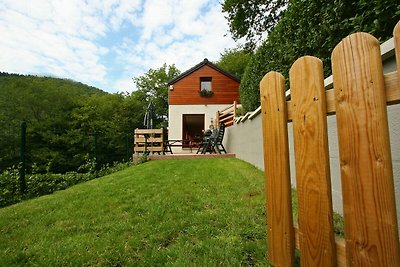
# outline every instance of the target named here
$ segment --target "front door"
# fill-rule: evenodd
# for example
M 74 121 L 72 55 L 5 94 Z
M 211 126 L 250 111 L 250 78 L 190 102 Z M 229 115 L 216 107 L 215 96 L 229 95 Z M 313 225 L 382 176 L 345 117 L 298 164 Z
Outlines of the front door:
M 203 114 L 183 114 L 182 122 L 182 139 L 185 140 L 190 140 L 194 145 L 200 141 L 201 141 L 203 135 L 205 122 L 205 115 Z M 186 142 L 188 143 L 184 143 L 182 147 L 188 147 L 190 143 Z

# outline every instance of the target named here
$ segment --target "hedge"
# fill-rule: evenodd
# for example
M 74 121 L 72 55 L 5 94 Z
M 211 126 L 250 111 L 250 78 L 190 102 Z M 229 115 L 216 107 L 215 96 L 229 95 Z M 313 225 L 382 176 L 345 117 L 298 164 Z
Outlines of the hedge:
M 85 173 L 71 172 L 63 174 L 57 174 L 49 173 L 43 174 L 35 173 L 26 175 L 26 191 L 24 194 L 19 191 L 19 172 L 17 168 L 10 168 L 1 173 L 0 174 L 0 208 L 17 203 L 23 200 L 32 198 L 53 193 L 53 192 L 65 189 L 76 184 L 110 174 L 128 167 L 132 163 L 120 163 L 116 162 L 112 166 L 104 165 L 98 172 L 92 169 Z

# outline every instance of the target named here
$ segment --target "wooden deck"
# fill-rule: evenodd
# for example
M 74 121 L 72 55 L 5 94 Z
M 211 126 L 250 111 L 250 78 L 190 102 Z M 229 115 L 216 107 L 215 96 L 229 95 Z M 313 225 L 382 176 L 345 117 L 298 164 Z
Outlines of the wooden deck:
M 210 158 L 236 158 L 235 154 L 231 153 L 223 154 L 201 154 L 189 153 L 185 153 L 183 154 L 174 154 L 162 155 L 152 154 L 148 156 L 149 161 L 150 160 L 174 160 L 189 159 Z M 133 161 L 135 162 L 139 156 L 138 154 L 134 154 L 133 157 Z

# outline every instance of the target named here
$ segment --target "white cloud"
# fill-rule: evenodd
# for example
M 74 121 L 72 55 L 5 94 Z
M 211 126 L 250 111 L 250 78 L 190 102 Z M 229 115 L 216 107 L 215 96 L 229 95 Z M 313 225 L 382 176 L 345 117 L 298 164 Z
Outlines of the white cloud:
M 219 59 L 220 54 L 226 48 L 232 47 L 235 45 L 232 38 L 223 36 L 228 32 L 228 28 L 219 4 L 214 2 L 210 3 L 206 1 L 180 1 L 176 3 L 169 1 L 169 6 L 174 7 L 167 12 L 160 10 L 162 6 L 157 5 L 156 0 L 148 3 L 147 9 L 152 11 L 144 14 L 142 21 L 145 35 L 136 43 L 131 40 L 127 40 L 119 47 L 118 52 L 120 58 L 127 66 L 124 70 L 126 77 L 124 80 L 126 85 L 132 83 L 131 77 L 139 76 L 146 72 L 149 68 L 156 68 L 161 67 L 163 63 L 174 64 L 183 72 L 206 58 L 215 61 Z M 151 19 L 150 13 L 160 16 L 173 10 L 170 16 L 174 19 L 166 18 L 159 18 L 156 22 L 150 23 L 146 21 Z M 137 71 L 139 68 L 134 69 L 130 66 L 137 66 L 141 68 L 142 72 Z M 115 84 L 116 89 L 121 82 L 121 81 Z M 205 8 L 209 11 L 204 13 Z
M 113 30 L 116 30 L 120 28 L 124 20 L 129 21 L 132 25 L 136 25 L 137 23 L 137 14 L 140 10 L 141 6 L 141 1 L 139 0 L 122 0 L 120 1 L 114 1 L 114 8 L 110 14 L 110 22 L 113 28 Z M 99 0 L 94 0 L 97 1 Z
M 128 78 L 122 78 L 114 82 L 113 87 L 113 88 L 115 91 L 124 92 L 131 92 L 135 90 L 136 90 L 133 80 Z
M 141 75 L 151 68 L 159 68 L 163 63 L 174 64 L 183 71 L 198 63 L 206 57 L 212 60 L 217 60 L 221 52 L 226 48 L 234 46 L 232 39 L 224 36 L 229 30 L 221 12 L 220 4 L 214 0 L 189 0 L 185 1 L 175 0 L 59 0 L 55 1 L 49 0 L 3 0 L 0 4 L 0 71 L 48 75 L 69 78 L 112 91 L 133 91 L 132 77 Z
M 107 68 L 100 64 L 100 58 L 108 50 L 98 45 L 94 40 L 100 36 L 104 36 L 107 30 L 107 22 L 97 15 L 98 11 L 81 1 L 68 1 L 9 1 L 0 6 L 0 32 L 1 36 L 0 49 L 13 57 L 0 57 L 0 71 L 24 73 L 36 73 L 70 78 L 88 83 L 106 83 Z
M 147 42 L 153 35 L 153 34 L 157 32 L 159 28 L 169 25 L 173 20 L 173 5 L 176 4 L 175 1 L 151 0 L 148 0 L 144 5 L 144 9 L 143 16 L 140 22 L 143 27 L 143 33 L 142 38 Z

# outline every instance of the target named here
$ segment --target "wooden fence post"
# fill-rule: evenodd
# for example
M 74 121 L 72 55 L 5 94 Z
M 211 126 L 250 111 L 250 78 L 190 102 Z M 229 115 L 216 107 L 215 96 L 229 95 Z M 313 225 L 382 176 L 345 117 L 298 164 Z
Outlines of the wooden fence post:
M 333 216 L 328 146 L 326 112 L 326 103 L 322 61 L 315 57 L 307 56 L 298 59 L 291 67 L 290 72 L 291 97 L 293 108 L 293 131 L 295 156 L 296 178 L 298 197 L 299 243 L 301 254 L 301 266 L 336 266 L 336 247 L 333 229 Z
M 400 20 L 396 25 L 393 32 L 394 40 L 396 55 L 397 71 L 398 77 L 398 81 L 400 81 Z
M 291 192 L 289 161 L 288 139 L 287 124 L 287 110 L 285 98 L 285 81 L 282 75 L 276 72 L 268 72 L 260 82 L 260 90 L 262 114 L 263 143 L 264 149 L 264 160 L 266 184 L 267 206 L 268 247 L 269 261 L 275 266 L 294 266 L 294 251 L 295 247 L 293 221 L 292 215 Z
M 346 250 L 347 262 L 349 266 L 400 266 L 400 256 L 391 157 L 386 106 L 386 96 L 383 77 L 379 42 L 372 36 L 366 33 L 356 33 L 345 38 L 336 46 L 332 54 L 332 64 L 338 131 L 343 198 L 345 225 Z

